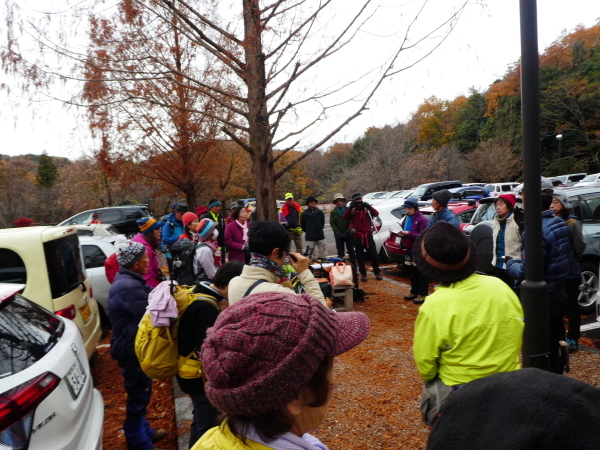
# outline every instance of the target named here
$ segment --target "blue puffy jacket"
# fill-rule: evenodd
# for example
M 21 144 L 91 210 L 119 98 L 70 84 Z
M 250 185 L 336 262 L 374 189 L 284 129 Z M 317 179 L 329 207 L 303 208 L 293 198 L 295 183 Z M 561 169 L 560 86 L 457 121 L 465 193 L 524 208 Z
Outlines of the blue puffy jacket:
M 120 268 L 110 289 L 108 302 L 109 314 L 112 326 L 111 346 L 110 350 L 113 358 L 119 360 L 135 359 L 134 343 L 140 321 L 145 313 L 148 305 L 148 298 L 151 288 L 147 286 L 144 277 L 127 269 Z
M 177 219 L 175 215 L 177 213 L 173 212 L 169 214 L 169 215 L 162 229 L 162 245 L 171 245 L 175 243 L 183 233 L 184 228 L 182 222 Z
M 571 242 L 571 237 L 568 226 L 564 220 L 555 216 L 552 211 L 549 210 L 542 213 L 542 235 L 543 239 L 542 250 L 544 268 L 543 273 L 544 280 L 549 284 L 566 280 L 569 272 L 569 262 L 571 257 L 574 253 Z M 521 260 L 509 260 L 507 263 L 507 272 L 512 278 L 520 281 L 524 279 L 525 275 L 525 255 L 524 251 L 525 233 L 523 233 L 522 242 L 523 242 Z
M 461 225 L 455 213 L 446 207 L 445 207 L 440 211 L 435 213 L 430 216 L 427 228 L 429 228 L 437 222 L 447 222 L 458 227 Z

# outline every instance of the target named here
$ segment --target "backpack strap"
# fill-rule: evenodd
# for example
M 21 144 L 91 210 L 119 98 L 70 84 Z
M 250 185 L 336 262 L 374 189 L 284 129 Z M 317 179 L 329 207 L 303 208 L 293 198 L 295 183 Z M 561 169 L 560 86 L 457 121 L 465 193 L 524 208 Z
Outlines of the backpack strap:
M 218 303 L 215 298 L 209 295 L 203 294 L 193 294 L 194 298 L 190 303 L 190 304 L 196 301 L 203 301 L 212 305 L 220 312 L 220 308 Z
M 268 280 L 260 279 L 255 282 L 248 288 L 243 297 L 247 297 L 258 285 L 267 281 Z

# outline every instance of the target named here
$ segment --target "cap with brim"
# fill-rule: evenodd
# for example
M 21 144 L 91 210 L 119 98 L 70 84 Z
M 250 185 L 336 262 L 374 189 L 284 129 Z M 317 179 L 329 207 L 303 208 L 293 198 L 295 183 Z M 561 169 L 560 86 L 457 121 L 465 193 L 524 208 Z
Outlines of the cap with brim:
M 292 200 L 294 197 L 292 193 L 286 193 L 284 199 L 286 200 L 291 198 Z
M 213 405 L 226 413 L 254 416 L 274 411 L 295 399 L 312 378 L 322 362 L 327 358 L 339 355 L 358 345 L 368 336 L 370 325 L 368 317 L 360 312 L 337 313 L 328 309 L 318 300 L 308 294 L 300 295 L 277 292 L 265 292 L 246 297 L 221 313 L 213 328 L 209 329 L 201 351 L 201 355 L 207 378 L 205 386 L 206 394 Z
M 342 193 L 339 193 L 335 194 L 333 202 L 335 203 L 336 201 L 342 199 L 340 200 L 346 201 L 346 199 Z
M 175 207 L 175 211 L 180 213 L 183 214 L 189 211 L 189 209 L 188 205 L 182 203 L 178 203 Z
M 352 199 L 353 201 L 356 200 L 360 198 L 362 198 L 362 194 L 359 192 L 357 192 L 352 194 Z
M 417 237 L 413 246 L 413 257 L 419 271 L 429 279 L 452 283 L 462 280 L 474 273 L 477 267 L 479 258 L 475 245 L 456 226 L 446 222 L 437 222 L 430 228 Z

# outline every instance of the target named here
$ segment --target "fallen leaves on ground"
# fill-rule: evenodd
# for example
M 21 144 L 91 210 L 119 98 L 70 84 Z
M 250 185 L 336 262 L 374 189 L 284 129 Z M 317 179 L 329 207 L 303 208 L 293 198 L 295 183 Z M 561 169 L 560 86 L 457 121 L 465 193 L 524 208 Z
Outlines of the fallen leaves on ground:
M 420 417 L 419 402 L 422 386 L 412 355 L 413 329 L 419 306 L 402 298 L 409 293 L 406 274 L 392 266 L 384 269 L 384 275 L 392 278 L 396 282 L 376 281 L 371 274 L 367 283 L 362 283 L 360 287 L 372 295 L 363 303 L 355 303 L 355 310 L 365 312 L 371 320 L 371 334 L 361 345 L 336 358 L 334 369 L 334 391 L 324 423 L 313 433 L 332 450 L 365 449 L 426 449 L 429 430 Z M 108 352 L 108 339 L 103 339 L 99 348 L 100 356 L 92 372 L 98 389 L 102 392 L 106 408 L 103 447 L 112 450 L 126 449 L 122 428 L 125 412 L 125 393 L 119 367 Z M 171 381 L 167 380 L 154 381 L 152 398 L 148 418 L 154 428 L 167 430 L 167 437 L 158 443 L 159 449 L 172 450 L 177 449 L 177 434 Z M 571 357 L 571 376 L 600 388 L 600 353 L 582 349 Z

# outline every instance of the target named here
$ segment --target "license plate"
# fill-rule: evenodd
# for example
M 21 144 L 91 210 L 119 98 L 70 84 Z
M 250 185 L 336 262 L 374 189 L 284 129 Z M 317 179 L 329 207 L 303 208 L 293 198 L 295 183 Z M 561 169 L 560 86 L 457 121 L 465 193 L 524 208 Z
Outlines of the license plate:
M 84 323 L 87 323 L 89 320 L 91 316 L 91 311 L 89 306 L 86 302 L 83 306 L 79 308 L 83 319 Z
M 87 376 L 80 361 L 77 358 L 67 373 L 66 377 L 67 385 L 72 395 L 73 399 L 77 399 L 85 383 Z
M 396 236 L 395 244 L 396 242 L 396 244 L 400 244 L 401 240 L 401 237 L 400 236 Z

